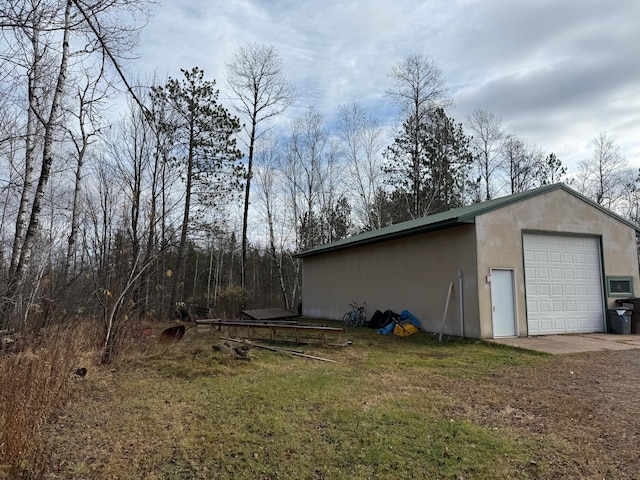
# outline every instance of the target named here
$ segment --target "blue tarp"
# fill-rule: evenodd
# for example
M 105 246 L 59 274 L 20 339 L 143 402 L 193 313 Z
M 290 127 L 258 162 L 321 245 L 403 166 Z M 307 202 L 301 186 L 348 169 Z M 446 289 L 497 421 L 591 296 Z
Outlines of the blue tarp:
M 402 320 L 407 320 L 409 324 L 410 323 L 417 327 L 419 329 L 421 329 L 421 326 L 419 322 L 416 317 L 412 315 L 409 311 L 405 310 L 403 310 L 400 315 L 400 316 Z
M 397 322 L 393 321 L 386 326 L 377 330 L 378 332 L 379 333 L 383 335 L 390 334 L 392 333 L 396 323 Z
M 419 329 L 421 329 L 421 326 L 419 322 L 416 317 L 411 314 L 408 310 L 403 310 L 400 315 L 401 322 L 402 324 L 407 323 L 411 323 Z M 393 333 L 396 322 L 391 322 L 390 324 L 384 327 L 377 330 L 379 333 L 384 335 Z

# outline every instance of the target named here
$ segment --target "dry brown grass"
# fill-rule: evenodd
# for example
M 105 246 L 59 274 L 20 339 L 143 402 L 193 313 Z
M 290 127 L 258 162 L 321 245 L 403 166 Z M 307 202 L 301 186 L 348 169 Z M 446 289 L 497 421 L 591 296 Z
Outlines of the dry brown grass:
M 67 325 L 50 327 L 35 335 L 21 337 L 12 351 L 0 353 L 0 434 L 0 478 L 14 478 L 16 467 L 24 467 L 28 460 L 39 447 L 41 429 L 56 411 L 66 403 L 74 377 L 74 370 L 80 366 L 81 356 L 86 355 L 88 342 L 95 337 L 91 327 L 87 325 Z
M 346 348 L 309 345 L 302 347 L 310 355 L 333 359 L 338 363 L 320 362 L 261 349 L 252 350 L 253 361 L 238 360 L 212 348 L 222 339 L 190 328 L 181 343 L 158 343 L 159 333 L 169 325 L 156 323 L 150 336 L 137 335 L 139 325 L 133 325 L 120 358 L 109 366 L 99 365 L 99 352 L 94 350 L 93 366 L 82 381 L 73 382 L 71 401 L 42 427 L 39 451 L 4 477 L 34 480 L 83 479 L 205 479 L 266 478 L 396 479 L 401 471 L 404 478 L 537 479 L 541 478 L 636 479 L 640 464 L 637 452 L 640 428 L 638 402 L 633 401 L 640 378 L 639 351 L 607 352 L 553 357 L 471 340 L 438 342 L 435 335 L 421 334 L 406 338 L 384 337 L 368 329 L 347 329 L 346 336 L 354 342 Z

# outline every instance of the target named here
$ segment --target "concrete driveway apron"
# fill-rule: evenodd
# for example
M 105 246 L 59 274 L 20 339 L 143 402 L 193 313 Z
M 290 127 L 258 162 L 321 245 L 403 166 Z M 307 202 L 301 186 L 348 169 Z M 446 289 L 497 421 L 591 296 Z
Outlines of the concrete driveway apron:
M 546 352 L 552 354 L 562 354 L 592 351 L 617 350 L 640 349 L 640 335 L 627 335 L 598 333 L 588 334 L 546 335 L 545 336 L 515 337 L 492 339 L 487 341 L 532 350 Z

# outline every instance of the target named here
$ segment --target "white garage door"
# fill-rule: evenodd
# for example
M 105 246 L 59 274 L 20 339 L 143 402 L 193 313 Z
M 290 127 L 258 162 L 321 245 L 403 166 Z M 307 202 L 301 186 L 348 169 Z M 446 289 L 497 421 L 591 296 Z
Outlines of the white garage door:
M 600 263 L 600 250 L 597 238 L 589 237 L 579 237 L 543 234 L 525 234 L 523 238 L 528 326 L 528 335 L 600 332 L 604 331 L 603 291 Z

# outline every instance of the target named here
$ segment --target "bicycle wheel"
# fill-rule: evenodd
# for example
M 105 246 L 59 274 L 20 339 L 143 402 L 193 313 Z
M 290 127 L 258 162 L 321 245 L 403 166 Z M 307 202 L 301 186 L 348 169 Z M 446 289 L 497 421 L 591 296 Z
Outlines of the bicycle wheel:
M 351 312 L 346 312 L 348 313 L 345 313 L 342 320 L 345 325 L 350 326 L 351 324 L 352 315 Z

